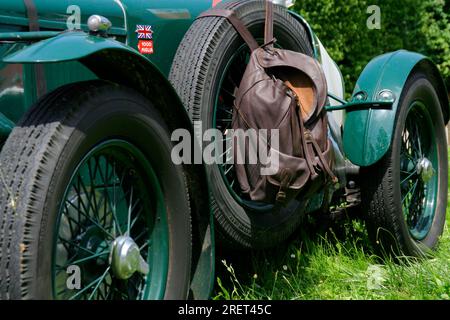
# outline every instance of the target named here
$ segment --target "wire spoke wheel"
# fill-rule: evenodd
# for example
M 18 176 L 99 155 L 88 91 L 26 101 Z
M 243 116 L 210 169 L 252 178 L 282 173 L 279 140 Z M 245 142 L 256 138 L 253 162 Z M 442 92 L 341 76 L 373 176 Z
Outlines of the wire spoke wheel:
M 162 292 L 157 292 L 165 281 L 165 275 L 162 269 L 167 268 L 167 255 L 165 254 L 168 242 L 164 208 L 159 185 L 150 165 L 140 151 L 125 141 L 114 140 L 103 143 L 92 150 L 79 165 L 66 191 L 59 215 L 53 262 L 54 292 L 56 299 L 117 299 L 135 300 L 161 297 Z M 140 262 L 149 266 L 147 273 L 135 269 L 133 258 L 123 247 L 117 259 L 114 255 L 118 244 L 117 239 L 126 239 L 138 250 Z M 70 290 L 67 285 L 67 268 L 71 266 L 79 266 L 81 273 L 81 290 Z M 161 266 L 155 270 L 151 267 L 153 261 L 158 261 Z M 129 265 L 133 269 L 124 271 Z
M 15 237 L 0 236 L 0 298 L 36 300 L 133 300 L 186 299 L 189 295 L 192 265 L 192 232 L 189 187 L 183 167 L 175 165 L 171 160 L 172 145 L 169 127 L 151 101 L 131 89 L 99 80 L 64 86 L 40 99 L 8 138 L 0 157 L 4 180 L 11 182 L 11 186 L 0 185 L 0 225 L 7 226 Z
M 441 103 L 432 80 L 427 74 L 417 70 L 411 74 L 403 89 L 398 105 L 391 147 L 384 157 L 372 166 L 361 168 L 362 182 L 362 203 L 365 213 L 369 237 L 376 252 L 382 256 L 401 256 L 428 257 L 436 247 L 445 225 L 447 202 L 448 178 L 448 155 L 446 135 Z
M 411 234 L 414 239 L 421 240 L 425 238 L 429 231 L 434 217 L 436 192 L 437 188 L 437 151 L 435 138 L 432 133 L 433 129 L 432 121 L 426 110 L 426 106 L 418 102 L 414 102 L 411 106 L 408 113 L 403 131 L 400 158 L 401 167 L 400 172 L 402 206 L 402 210 Z

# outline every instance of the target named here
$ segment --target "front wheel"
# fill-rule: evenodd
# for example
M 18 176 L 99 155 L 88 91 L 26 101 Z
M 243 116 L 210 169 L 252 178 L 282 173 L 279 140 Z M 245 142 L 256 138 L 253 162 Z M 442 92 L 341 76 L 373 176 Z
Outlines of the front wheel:
M 408 79 L 399 103 L 393 140 L 390 152 L 379 162 L 370 168 L 362 168 L 362 179 L 365 183 L 362 189 L 363 205 L 365 209 L 369 234 L 373 244 L 379 253 L 420 257 L 425 256 L 435 247 L 443 231 L 446 213 L 448 180 L 447 145 L 444 122 L 440 103 L 436 92 L 433 86 L 424 74 L 417 72 Z
M 0 156 L 1 179 L 0 194 L 0 297 L 4 299 L 91 299 L 98 300 L 187 299 L 190 280 L 191 241 L 190 209 L 183 170 L 172 164 L 170 135 L 162 119 L 151 103 L 134 91 L 112 84 L 96 81 L 66 86 L 46 96 L 29 112 L 9 137 Z

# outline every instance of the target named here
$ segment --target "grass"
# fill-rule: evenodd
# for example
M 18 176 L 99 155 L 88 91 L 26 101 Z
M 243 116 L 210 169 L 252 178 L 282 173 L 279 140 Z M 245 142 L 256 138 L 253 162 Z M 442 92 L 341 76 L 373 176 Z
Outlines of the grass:
M 260 252 L 218 252 L 217 280 L 213 299 L 251 300 L 289 300 L 294 299 L 307 300 L 330 299 L 337 300 L 386 299 L 390 300 L 417 299 L 450 299 L 450 206 L 447 210 L 447 220 L 443 236 L 432 259 L 420 260 L 405 257 L 396 262 L 391 260 L 381 259 L 373 254 L 367 236 L 364 224 L 359 220 L 345 220 L 324 229 L 309 221 L 287 245 L 279 247 L 275 250 Z

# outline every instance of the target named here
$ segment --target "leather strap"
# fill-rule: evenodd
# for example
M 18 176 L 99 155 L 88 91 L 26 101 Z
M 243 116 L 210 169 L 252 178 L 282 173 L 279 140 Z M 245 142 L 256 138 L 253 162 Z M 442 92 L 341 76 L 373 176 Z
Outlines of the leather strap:
M 298 135 L 303 133 L 301 133 L 302 129 L 301 127 L 299 131 L 299 127 L 297 124 L 297 118 L 298 117 L 292 116 L 297 114 L 298 110 L 297 109 L 297 98 L 292 98 L 291 105 L 290 104 L 291 114 L 291 133 L 293 141 L 301 141 L 302 137 Z M 302 155 L 301 150 L 303 146 L 301 146 L 298 144 L 294 143 L 293 146 L 293 153 L 292 155 L 296 157 L 302 157 Z M 301 118 L 301 114 L 299 117 Z
M 201 14 L 198 18 L 207 17 L 223 17 L 227 19 L 233 26 L 247 44 L 252 52 L 260 47 L 257 42 L 249 31 L 247 27 L 243 24 L 241 20 L 237 18 L 232 10 L 220 9 L 211 9 Z
M 273 4 L 272 0 L 266 0 L 266 9 L 265 30 L 265 44 L 270 47 L 273 48 L 274 31 L 273 32 L 274 26 L 274 19 L 273 8 Z
M 307 133 L 306 129 L 304 125 L 303 120 L 301 116 L 300 108 L 296 108 L 298 109 L 296 110 L 299 124 L 300 128 L 300 133 L 302 136 L 301 141 L 304 154 L 304 158 L 309 169 L 311 177 L 311 180 L 314 180 L 319 176 L 314 167 L 313 163 L 314 155 L 310 154 L 314 151 L 308 148 Z
M 26 9 L 28 19 L 29 23 L 29 27 L 30 31 L 38 31 L 40 30 L 37 10 L 35 4 L 33 0 L 24 0 L 24 2 Z
M 23 0 L 26 8 L 27 16 L 29 24 L 29 28 L 32 32 L 40 30 L 38 13 L 34 0 Z M 47 91 L 47 85 L 45 75 L 45 70 L 43 64 L 35 64 L 34 69 L 36 85 L 36 93 L 38 98 L 44 95 Z
M 241 20 L 236 17 L 234 11 L 225 9 L 219 9 L 213 8 L 199 15 L 197 19 L 205 17 L 222 17 L 227 19 L 232 25 L 249 47 L 252 52 L 260 47 L 255 39 L 246 26 L 242 22 Z M 274 38 L 273 31 L 274 21 L 273 8 L 273 4 L 272 0 L 266 0 L 266 8 L 265 31 L 265 45 L 269 47 L 269 48 L 273 48 L 273 42 Z
M 333 183 L 337 183 L 338 181 L 337 177 L 335 176 L 327 162 L 324 157 L 320 148 L 317 143 L 317 141 L 313 138 L 307 143 L 310 143 L 313 147 L 315 151 L 315 152 L 319 159 L 322 165 L 322 169 L 327 173 Z

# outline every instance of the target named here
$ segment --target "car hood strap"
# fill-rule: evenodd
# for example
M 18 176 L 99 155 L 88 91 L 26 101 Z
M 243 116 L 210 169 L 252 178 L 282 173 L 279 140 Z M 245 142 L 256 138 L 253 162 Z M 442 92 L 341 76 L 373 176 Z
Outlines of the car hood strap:
M 34 0 L 23 0 L 25 5 L 28 19 L 29 23 L 29 27 L 30 31 L 38 31 L 40 30 L 39 23 L 38 14 L 36 6 L 34 2 Z
M 40 30 L 38 14 L 36 6 L 33 0 L 23 0 L 25 5 L 28 19 L 29 28 L 31 32 L 39 31 Z M 36 93 L 38 98 L 44 95 L 47 91 L 47 86 L 44 67 L 42 64 L 35 64 L 34 69 L 36 85 Z
M 197 19 L 205 17 L 222 17 L 226 18 L 240 35 L 250 48 L 252 52 L 260 47 L 257 42 L 253 36 L 241 20 L 236 17 L 234 11 L 230 10 L 214 8 L 204 12 L 197 17 Z

